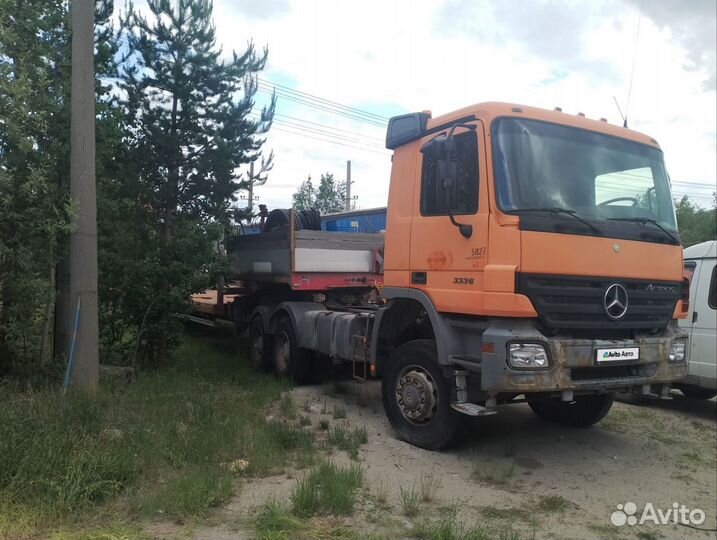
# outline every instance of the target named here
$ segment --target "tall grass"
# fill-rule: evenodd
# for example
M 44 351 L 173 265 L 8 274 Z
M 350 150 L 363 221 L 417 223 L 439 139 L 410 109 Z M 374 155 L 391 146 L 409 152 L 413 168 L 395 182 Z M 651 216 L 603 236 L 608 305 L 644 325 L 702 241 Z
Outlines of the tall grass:
M 251 371 L 223 340 L 190 338 L 177 353 L 173 369 L 142 375 L 132 384 L 102 386 L 94 397 L 75 391 L 64 397 L 57 391 L 22 392 L 11 391 L 0 394 L 0 537 L 9 537 L 60 521 L 73 513 L 85 511 L 130 490 L 134 512 L 163 510 L 164 514 L 184 519 L 203 515 L 231 494 L 232 475 L 262 475 L 284 467 L 294 459 L 305 463 L 314 452 L 312 435 L 282 420 L 267 420 L 263 409 L 278 401 L 287 384 Z M 239 459 L 249 462 L 238 472 L 222 465 Z
M 299 480 L 292 492 L 291 499 L 293 513 L 299 517 L 310 517 L 317 514 L 344 515 L 350 514 L 353 510 L 355 500 L 356 490 L 363 484 L 363 471 L 357 464 L 346 467 L 338 466 L 331 462 L 324 462 L 312 470 L 304 478 Z

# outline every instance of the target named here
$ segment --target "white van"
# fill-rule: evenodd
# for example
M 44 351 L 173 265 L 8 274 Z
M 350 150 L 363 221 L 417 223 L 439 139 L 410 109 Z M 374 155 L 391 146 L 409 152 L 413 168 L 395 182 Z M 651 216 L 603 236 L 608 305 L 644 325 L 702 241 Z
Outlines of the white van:
M 673 386 L 681 390 L 686 397 L 697 399 L 710 399 L 717 394 L 717 273 L 717 240 L 700 243 L 684 250 L 685 270 L 688 275 L 692 274 L 690 286 L 690 301 L 688 317 L 678 323 L 690 334 L 690 343 L 688 376 Z

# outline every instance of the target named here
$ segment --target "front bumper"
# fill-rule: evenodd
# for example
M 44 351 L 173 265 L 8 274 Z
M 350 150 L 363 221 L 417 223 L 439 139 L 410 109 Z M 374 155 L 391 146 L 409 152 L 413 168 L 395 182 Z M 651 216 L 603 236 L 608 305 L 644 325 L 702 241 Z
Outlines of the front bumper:
M 561 336 L 549 337 L 542 334 L 531 321 L 508 322 L 496 321 L 483 333 L 483 343 L 494 343 L 494 353 L 482 353 L 480 365 L 481 390 L 490 394 L 507 393 L 559 392 L 569 390 L 576 392 L 593 392 L 620 391 L 639 386 L 670 383 L 684 378 L 687 373 L 687 358 L 679 362 L 669 362 L 668 357 L 674 339 L 688 336 L 671 322 L 662 334 L 654 336 L 645 335 L 633 340 L 620 340 L 576 339 Z M 516 342 L 530 342 L 542 344 L 548 353 L 550 366 L 542 369 L 517 369 L 510 366 L 507 360 L 508 344 Z M 597 363 L 596 349 L 639 347 L 639 359 L 621 362 Z

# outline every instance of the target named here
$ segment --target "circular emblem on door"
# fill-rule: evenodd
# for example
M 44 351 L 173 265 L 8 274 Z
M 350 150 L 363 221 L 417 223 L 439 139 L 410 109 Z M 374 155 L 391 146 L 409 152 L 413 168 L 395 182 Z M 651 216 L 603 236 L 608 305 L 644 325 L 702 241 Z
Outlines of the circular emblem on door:
M 620 245 L 616 243 L 614 244 L 613 245 L 613 249 L 615 253 L 619 253 L 620 251 Z
M 604 295 L 604 308 L 606 313 L 611 319 L 616 320 L 621 319 L 626 314 L 628 307 L 628 293 L 624 286 L 617 283 L 614 283 L 607 288 Z

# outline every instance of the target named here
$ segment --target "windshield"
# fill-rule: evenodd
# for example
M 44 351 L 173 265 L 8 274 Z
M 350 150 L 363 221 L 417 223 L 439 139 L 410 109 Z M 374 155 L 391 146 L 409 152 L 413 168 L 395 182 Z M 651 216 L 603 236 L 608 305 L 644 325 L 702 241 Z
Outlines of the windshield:
M 559 208 L 572 210 L 582 218 L 600 220 L 637 218 L 655 220 L 669 230 L 676 230 L 675 216 L 667 176 L 660 151 L 649 146 L 589 131 L 532 120 L 513 118 L 502 118 L 494 121 L 492 127 L 494 170 L 499 207 L 506 212 L 540 208 Z

